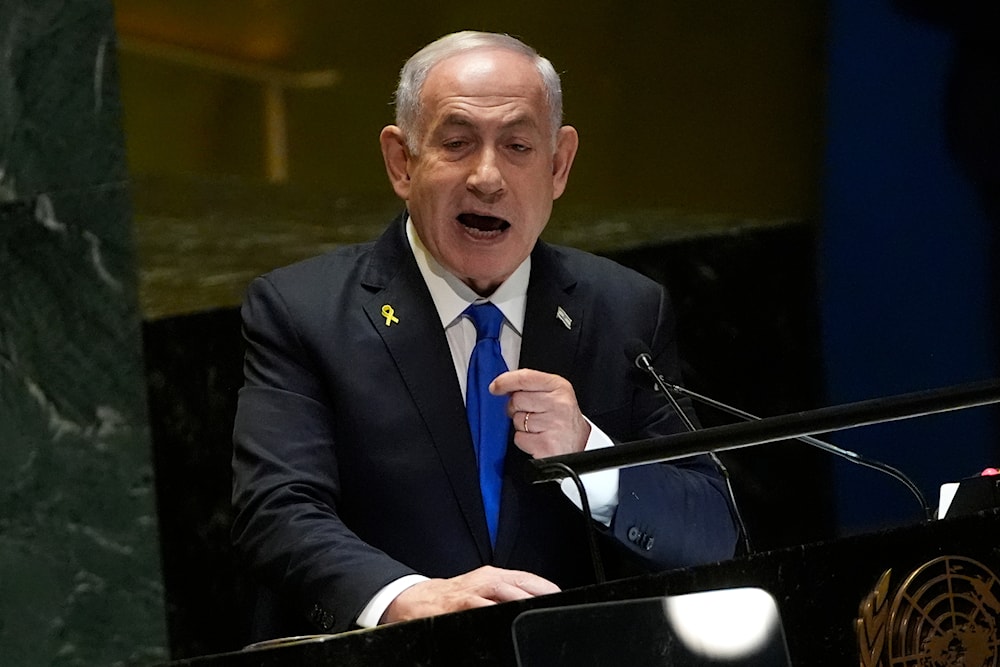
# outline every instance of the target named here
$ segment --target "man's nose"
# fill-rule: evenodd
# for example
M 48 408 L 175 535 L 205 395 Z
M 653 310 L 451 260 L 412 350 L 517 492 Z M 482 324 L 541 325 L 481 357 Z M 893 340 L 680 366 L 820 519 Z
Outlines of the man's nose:
M 503 193 L 505 185 L 503 175 L 499 165 L 496 150 L 487 147 L 480 152 L 467 181 L 468 188 L 480 197 L 494 198 Z

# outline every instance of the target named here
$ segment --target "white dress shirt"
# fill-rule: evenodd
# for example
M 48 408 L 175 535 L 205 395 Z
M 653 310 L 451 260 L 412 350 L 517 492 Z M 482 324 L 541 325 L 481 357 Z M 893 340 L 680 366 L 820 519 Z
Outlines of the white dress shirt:
M 500 334 L 501 352 L 508 369 L 518 369 L 531 262 L 530 255 L 487 299 L 479 296 L 468 286 L 441 266 L 428 251 L 420 239 L 412 222 L 408 218 L 406 226 L 407 237 L 422 276 L 427 286 L 447 337 L 463 399 L 466 395 L 468 366 L 477 337 L 475 326 L 471 319 L 461 315 L 471 303 L 490 301 L 499 309 L 505 318 Z M 619 474 L 617 470 L 606 470 L 580 476 L 589 500 L 592 518 L 609 526 L 618 501 Z M 375 627 L 392 600 L 409 587 L 427 579 L 419 575 L 410 575 L 393 581 L 377 593 L 358 617 L 357 624 L 362 627 Z M 612 446 L 612 440 L 587 419 L 592 428 L 585 450 Z M 570 479 L 561 482 L 561 490 L 578 508 L 582 506 L 577 488 Z

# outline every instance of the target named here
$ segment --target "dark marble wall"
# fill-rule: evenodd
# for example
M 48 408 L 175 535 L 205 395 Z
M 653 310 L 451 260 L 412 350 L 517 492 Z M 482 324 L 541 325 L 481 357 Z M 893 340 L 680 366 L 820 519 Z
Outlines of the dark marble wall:
M 0 581 L 0 662 L 4 665 L 106 665 L 147 664 L 166 658 L 153 477 L 149 448 L 129 204 L 122 139 L 111 2 L 104 0 L 5 0 L 0 3 Z
M 232 436 L 238 390 L 243 384 L 243 346 L 238 308 L 232 307 L 147 322 L 144 327 L 150 409 L 150 422 L 156 472 L 165 597 L 170 648 L 173 658 L 189 657 L 234 650 L 248 643 L 248 602 L 230 546 L 231 511 L 230 507 Z

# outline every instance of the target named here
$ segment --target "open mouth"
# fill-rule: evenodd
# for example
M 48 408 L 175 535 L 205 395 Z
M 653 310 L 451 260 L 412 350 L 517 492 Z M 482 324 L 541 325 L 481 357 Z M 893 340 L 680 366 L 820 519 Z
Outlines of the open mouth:
M 486 216 L 470 213 L 462 213 L 457 216 L 457 220 L 470 231 L 477 232 L 483 235 L 496 235 L 501 233 L 511 226 L 506 220 L 491 216 Z

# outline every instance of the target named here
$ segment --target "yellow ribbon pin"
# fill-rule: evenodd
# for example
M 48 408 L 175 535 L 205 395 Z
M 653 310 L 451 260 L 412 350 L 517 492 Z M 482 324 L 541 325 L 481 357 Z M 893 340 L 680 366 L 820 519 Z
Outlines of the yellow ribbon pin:
M 394 316 L 394 310 L 392 306 L 388 304 L 382 305 L 381 312 L 382 316 L 385 317 L 385 322 L 386 326 L 390 326 L 393 323 L 399 323 L 399 319 Z

